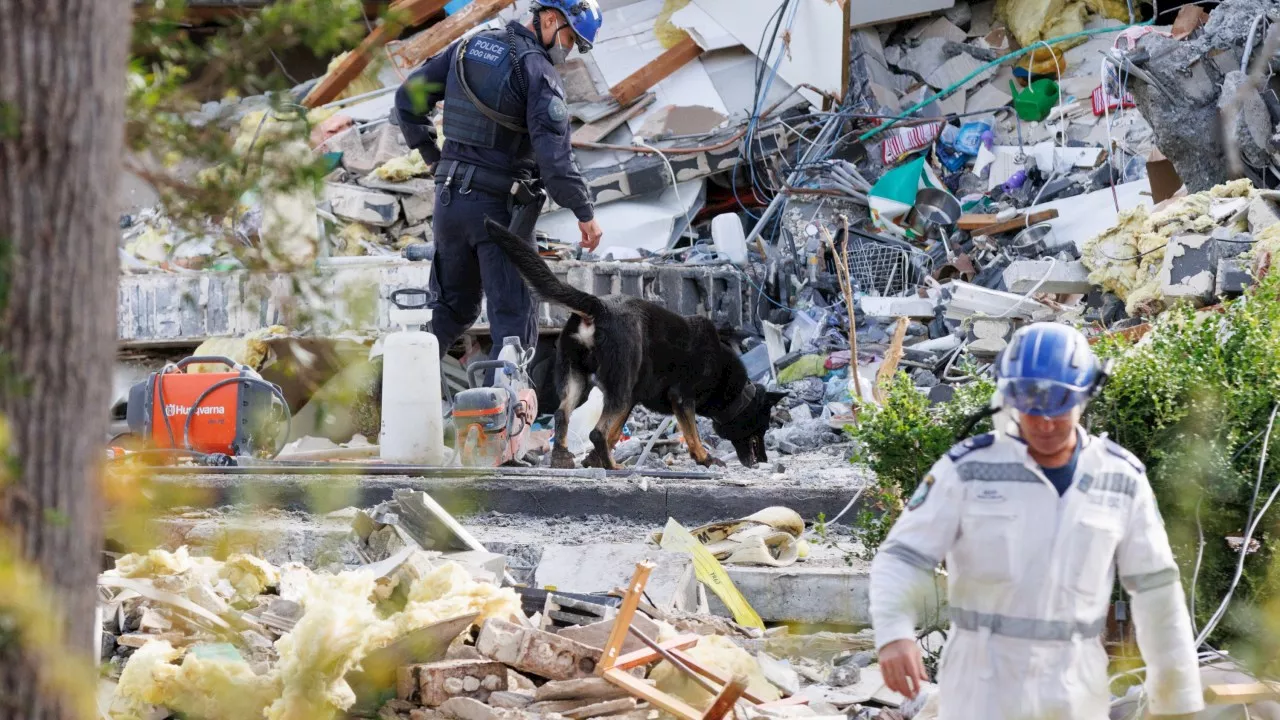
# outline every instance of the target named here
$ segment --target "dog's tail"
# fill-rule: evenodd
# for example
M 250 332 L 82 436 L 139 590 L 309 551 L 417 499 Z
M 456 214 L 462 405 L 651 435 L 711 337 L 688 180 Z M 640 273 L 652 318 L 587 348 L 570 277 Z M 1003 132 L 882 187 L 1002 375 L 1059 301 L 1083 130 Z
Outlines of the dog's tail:
M 488 236 L 499 245 L 521 275 L 537 294 L 547 301 L 565 306 L 576 313 L 589 317 L 594 317 L 602 313 L 605 307 L 603 302 L 595 296 L 568 285 L 557 278 L 537 252 L 533 244 L 511 232 L 500 224 L 486 217 L 485 223 Z

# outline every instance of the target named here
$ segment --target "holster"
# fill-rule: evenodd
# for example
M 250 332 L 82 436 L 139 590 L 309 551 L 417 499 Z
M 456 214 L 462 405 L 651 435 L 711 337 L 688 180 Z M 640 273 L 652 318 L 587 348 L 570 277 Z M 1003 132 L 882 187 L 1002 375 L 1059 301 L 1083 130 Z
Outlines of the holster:
M 512 219 L 508 229 L 513 233 L 523 238 L 532 238 L 537 220 L 546 201 L 546 193 L 537 179 L 524 180 L 518 179 L 513 181 L 511 193 Z

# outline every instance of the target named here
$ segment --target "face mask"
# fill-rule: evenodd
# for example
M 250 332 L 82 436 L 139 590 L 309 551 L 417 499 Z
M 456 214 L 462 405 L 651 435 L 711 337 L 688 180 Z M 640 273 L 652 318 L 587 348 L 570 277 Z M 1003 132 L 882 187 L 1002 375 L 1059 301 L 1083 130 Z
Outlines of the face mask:
M 572 49 L 561 47 L 557 45 L 547 49 L 553 66 L 558 66 L 564 63 Z

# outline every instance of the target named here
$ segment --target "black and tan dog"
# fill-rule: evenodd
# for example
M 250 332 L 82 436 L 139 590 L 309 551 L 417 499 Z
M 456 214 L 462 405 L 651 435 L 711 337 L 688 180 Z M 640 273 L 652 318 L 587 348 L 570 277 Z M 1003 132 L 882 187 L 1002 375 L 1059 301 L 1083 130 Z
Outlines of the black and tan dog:
M 641 298 L 613 295 L 599 298 L 568 285 L 556 278 L 530 242 L 515 235 L 493 221 L 485 221 L 489 237 L 501 247 L 534 291 L 546 301 L 565 306 L 573 313 L 560 334 L 556 372 L 562 400 L 556 412 L 552 466 L 573 468 L 573 457 L 566 447 L 569 414 L 586 400 L 592 378 L 604 395 L 604 410 L 590 438 L 594 448 L 583 463 L 615 470 L 612 451 L 634 406 L 638 403 L 655 412 L 673 414 L 693 458 L 703 466 L 724 465 L 702 445 L 696 422 L 697 414 L 712 419 L 716 434 L 732 442 L 742 465 L 750 467 L 767 460 L 764 437 L 769 426 L 771 409 L 786 394 L 767 392 L 763 386 L 751 383 L 737 353 L 726 345 L 711 320 L 700 317 L 683 317 Z

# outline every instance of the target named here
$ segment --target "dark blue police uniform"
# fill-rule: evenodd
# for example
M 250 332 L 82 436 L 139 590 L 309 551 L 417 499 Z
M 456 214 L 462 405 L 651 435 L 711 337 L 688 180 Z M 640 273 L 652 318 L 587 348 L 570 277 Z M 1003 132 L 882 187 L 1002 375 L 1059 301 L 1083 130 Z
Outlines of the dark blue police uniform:
M 530 292 L 501 249 L 487 238 L 483 222 L 486 216 L 508 226 L 512 220 L 512 181 L 539 178 L 552 199 L 585 223 L 594 217 L 590 194 L 572 153 L 568 112 L 562 82 L 547 53 L 531 30 L 513 21 L 502 29 L 483 31 L 457 42 L 411 73 L 394 98 L 400 127 L 410 148 L 418 149 L 426 163 L 435 163 L 435 204 L 432 224 L 436 248 L 431 283 L 436 290 L 432 326 L 443 354 L 479 317 L 482 287 L 486 297 L 494 357 L 507 336 L 519 336 L 527 349 L 537 340 L 536 318 Z M 441 98 L 444 102 L 444 147 L 438 151 L 429 112 Z M 533 242 L 531 220 L 518 230 Z

